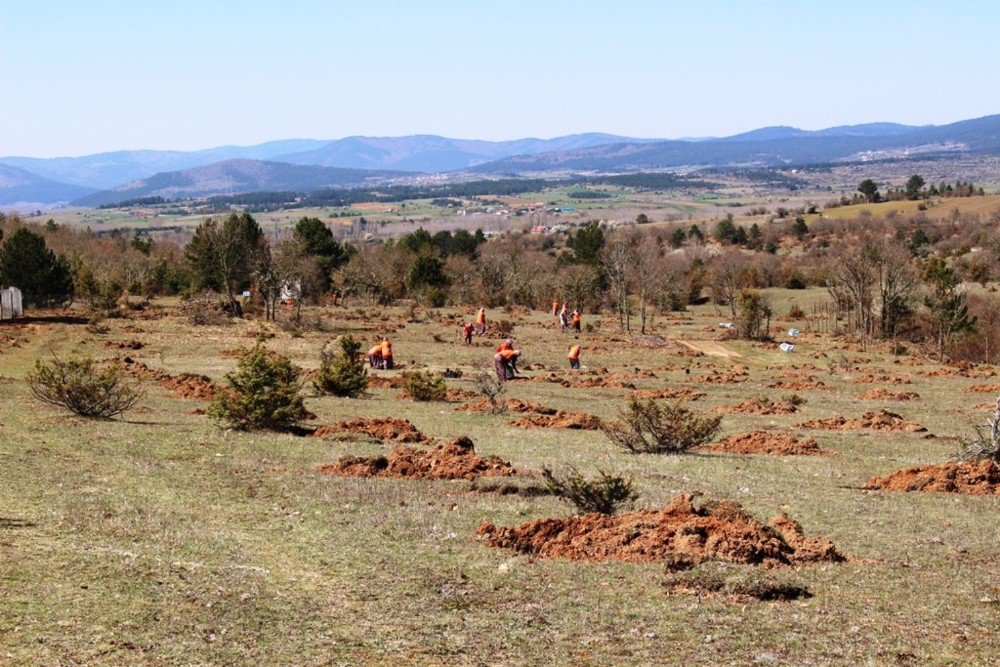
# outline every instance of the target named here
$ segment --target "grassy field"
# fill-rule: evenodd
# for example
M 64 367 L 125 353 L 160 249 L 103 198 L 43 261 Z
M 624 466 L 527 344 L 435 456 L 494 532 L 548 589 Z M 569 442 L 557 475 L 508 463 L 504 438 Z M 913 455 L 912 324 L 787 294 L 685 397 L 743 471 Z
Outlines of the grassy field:
M 370 341 L 388 330 L 402 368 L 462 369 L 467 377 L 448 381 L 451 387 L 473 389 L 467 375 L 490 362 L 495 339 L 461 347 L 456 319 L 472 312 L 389 309 L 309 309 L 306 318 L 322 320 L 324 329 L 293 333 L 257 321 L 198 327 L 171 310 L 154 319 L 107 319 L 108 333 L 90 333 L 84 323 L 42 320 L 1 327 L 0 381 L 0 664 L 199 664 L 791 664 L 995 664 L 1000 653 L 1000 604 L 1000 571 L 1000 497 L 860 491 L 871 475 L 954 457 L 957 437 L 988 416 L 980 404 L 996 397 L 963 390 L 990 380 L 918 375 L 941 367 L 922 359 L 901 364 L 883 351 L 861 352 L 846 341 L 806 333 L 794 354 L 721 338 L 713 306 L 657 320 L 647 348 L 630 344 L 611 318 L 585 317 L 597 330 L 580 335 L 587 377 L 630 373 L 639 389 L 688 386 L 708 394 L 690 406 L 706 413 L 751 398 L 792 392 L 768 387 L 780 371 L 806 367 L 827 389 L 798 391 L 807 403 L 793 416 L 725 415 L 722 436 L 759 428 L 811 435 L 837 455 L 809 457 L 744 456 L 700 453 L 678 456 L 630 455 L 613 447 L 599 432 L 513 428 L 509 416 L 459 412 L 455 404 L 402 401 L 394 389 L 375 389 L 364 399 L 306 398 L 318 426 L 357 416 L 407 418 L 433 439 L 469 435 L 481 454 L 496 454 L 526 471 L 575 465 L 588 474 L 600 468 L 634 477 L 643 507 L 661 507 L 683 490 L 735 500 L 763 521 L 785 510 L 811 535 L 827 536 L 851 559 L 846 563 L 774 570 L 765 574 L 809 589 L 814 597 L 791 602 L 750 602 L 670 593 L 665 566 L 533 559 L 485 546 L 474 534 L 481 521 L 513 526 L 534 518 L 570 516 L 574 508 L 557 499 L 471 492 L 469 482 L 341 478 L 318 474 L 314 468 L 347 455 L 385 452 L 389 446 L 361 439 L 342 442 L 272 433 L 224 431 L 199 412 L 206 403 L 176 398 L 150 382 L 141 405 L 121 421 L 87 421 L 33 400 L 22 379 L 35 359 L 56 352 L 114 356 L 105 343 L 138 339 L 145 348 L 126 353 L 158 370 L 201 373 L 220 381 L 236 361 L 221 352 L 248 346 L 260 330 L 274 335 L 265 344 L 314 369 L 323 344 L 347 330 Z M 564 357 L 572 339 L 542 313 L 494 312 L 491 317 L 517 321 L 514 336 L 528 363 L 568 376 Z M 552 382 L 512 382 L 511 396 L 612 418 L 629 393 L 619 388 L 571 389 Z M 920 423 L 937 436 L 800 429 L 803 420 L 861 413 L 884 407 Z M 919 401 L 884 403 L 861 400 L 856 395 L 875 386 L 919 392 Z M 747 367 L 751 379 L 739 384 L 700 384 L 697 376 L 738 365 Z M 694 569 L 749 581 L 762 575 L 750 566 L 710 564 Z M 855 377 L 878 369 L 912 381 L 904 386 L 855 384 Z M 821 298 L 820 293 L 775 292 L 778 305 Z M 681 357 L 680 340 L 709 354 Z M 780 321 L 777 326 L 808 329 L 809 323 Z M 636 369 L 654 369 L 655 377 L 640 377 Z

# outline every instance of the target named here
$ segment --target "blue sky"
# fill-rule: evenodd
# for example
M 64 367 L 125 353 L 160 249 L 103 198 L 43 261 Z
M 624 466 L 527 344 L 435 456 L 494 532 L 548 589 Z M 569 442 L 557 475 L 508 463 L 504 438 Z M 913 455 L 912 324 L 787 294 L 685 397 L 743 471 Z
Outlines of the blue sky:
M 193 149 L 287 138 L 333 139 L 358 134 L 386 136 L 425 133 L 465 138 L 504 139 L 594 131 L 648 137 L 727 135 L 767 125 L 792 125 L 809 129 L 875 120 L 933 125 L 1000 112 L 1000 48 L 996 43 L 1000 2 L 926 2 L 712 1 L 435 1 L 168 1 L 159 2 L 0 0 L 0 82 L 0 155 L 56 156 L 124 149 Z

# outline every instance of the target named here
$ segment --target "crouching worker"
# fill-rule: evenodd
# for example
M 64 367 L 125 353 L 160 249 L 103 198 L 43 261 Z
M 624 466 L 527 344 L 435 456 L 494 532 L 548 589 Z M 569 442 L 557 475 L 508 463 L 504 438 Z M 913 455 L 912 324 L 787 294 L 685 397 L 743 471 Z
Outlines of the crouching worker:
M 389 370 L 394 367 L 393 354 L 391 344 L 387 338 L 384 338 L 381 344 L 381 349 L 382 369 Z
M 368 350 L 367 357 L 371 368 L 381 368 L 382 362 L 382 345 L 378 344 Z
M 471 323 L 467 323 L 464 327 L 462 331 L 462 336 L 465 345 L 471 345 L 474 331 L 474 325 Z
M 581 345 L 575 345 L 570 348 L 567 358 L 569 359 L 570 368 L 574 370 L 580 370 L 580 359 Z
M 516 365 L 517 359 L 520 355 L 520 351 L 510 348 L 506 348 L 497 352 L 495 356 L 497 374 L 500 381 L 512 380 L 516 375 Z

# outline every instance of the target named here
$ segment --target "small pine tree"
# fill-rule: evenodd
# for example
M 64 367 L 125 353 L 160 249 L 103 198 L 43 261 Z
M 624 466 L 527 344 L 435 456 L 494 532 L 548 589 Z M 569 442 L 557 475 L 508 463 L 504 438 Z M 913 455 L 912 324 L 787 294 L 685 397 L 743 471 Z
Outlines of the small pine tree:
M 292 430 L 304 419 L 312 416 L 305 407 L 299 392 L 302 384 L 298 370 L 287 357 L 271 353 L 259 342 L 255 347 L 244 352 L 239 359 L 236 371 L 226 375 L 227 387 L 217 393 L 207 413 L 214 419 L 238 430 L 257 430 L 261 429 Z
M 364 360 L 361 354 L 361 343 L 349 335 L 344 335 L 338 341 L 340 348 L 339 352 L 334 354 L 325 349 L 321 352 L 321 365 L 314 383 L 315 389 L 321 393 L 344 397 L 356 397 L 364 393 L 367 387 L 368 378 Z
M 414 371 L 402 373 L 402 387 L 405 395 L 417 401 L 445 401 L 447 393 L 446 385 L 442 376 L 433 374 L 429 372 Z

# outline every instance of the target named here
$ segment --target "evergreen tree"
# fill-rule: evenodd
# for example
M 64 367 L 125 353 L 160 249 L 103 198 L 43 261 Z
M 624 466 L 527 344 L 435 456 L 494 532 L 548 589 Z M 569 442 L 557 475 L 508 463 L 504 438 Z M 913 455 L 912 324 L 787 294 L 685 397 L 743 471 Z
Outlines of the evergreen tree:
M 67 298 L 73 294 L 73 285 L 68 262 L 62 257 L 57 257 L 46 245 L 44 237 L 24 227 L 20 227 L 14 231 L 0 248 L 0 285 L 17 287 L 22 291 L 24 302 L 29 305 L 37 305 Z
M 932 258 L 924 267 L 923 278 L 930 291 L 925 298 L 925 304 L 929 310 L 935 326 L 939 360 L 943 360 L 943 355 L 949 341 L 954 334 L 972 329 L 975 325 L 976 318 L 969 315 L 965 295 L 959 288 L 960 282 L 953 269 L 941 258 Z
M 597 266 L 601 263 L 601 254 L 605 241 L 603 232 L 600 228 L 597 221 L 591 220 L 573 236 L 566 245 L 573 249 L 575 262 Z

